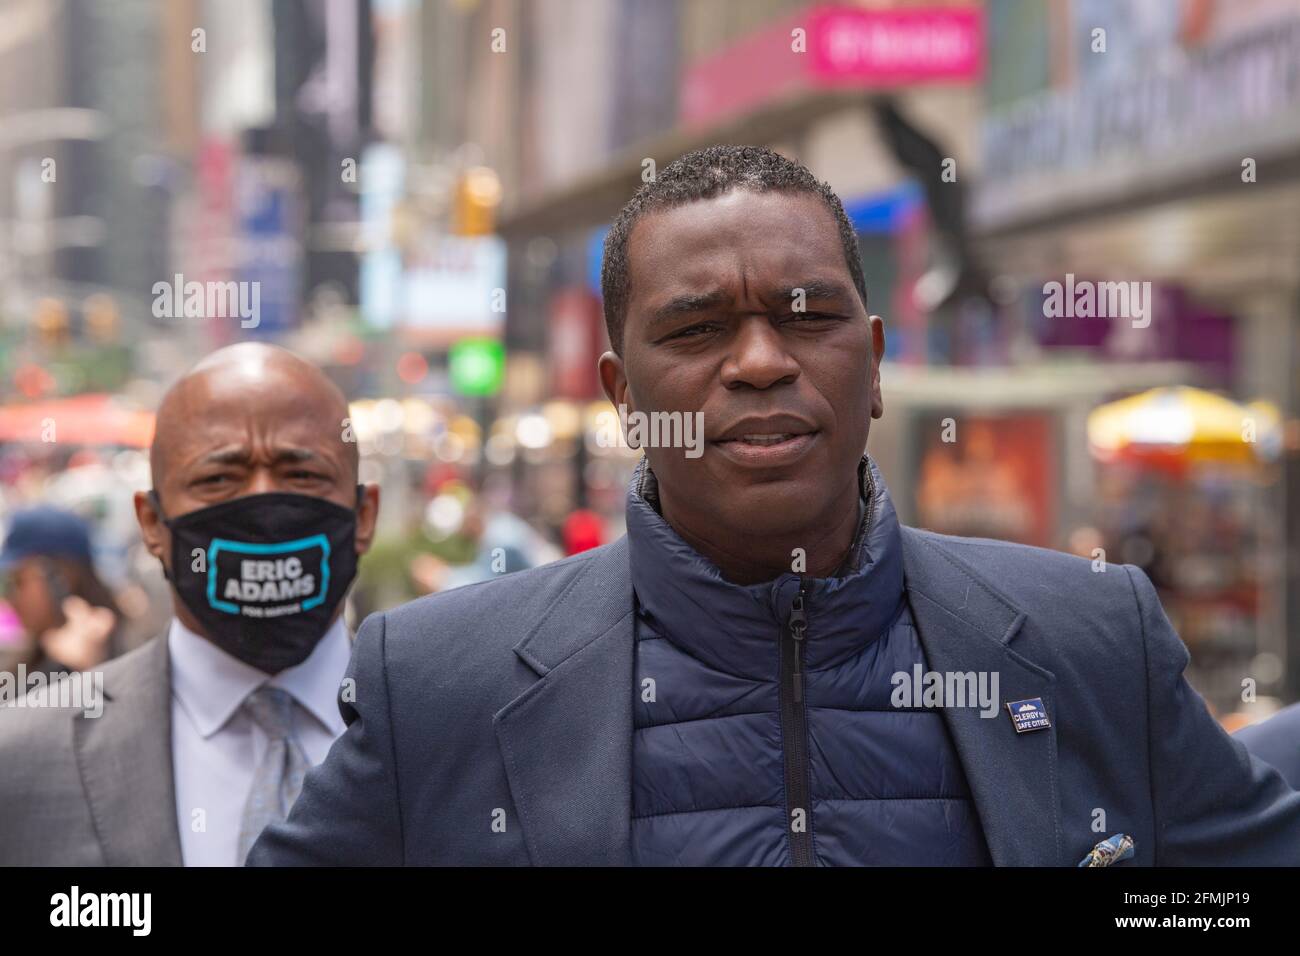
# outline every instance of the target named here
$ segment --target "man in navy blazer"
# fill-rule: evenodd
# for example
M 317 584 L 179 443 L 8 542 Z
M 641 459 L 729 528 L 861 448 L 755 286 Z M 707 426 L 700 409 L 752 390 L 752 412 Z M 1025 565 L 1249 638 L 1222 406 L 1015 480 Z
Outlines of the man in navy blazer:
M 349 729 L 310 775 L 286 822 L 267 828 L 249 856 L 250 864 L 761 865 L 1294 865 L 1300 862 L 1300 795 L 1220 728 L 1182 675 L 1189 658 L 1141 570 L 1008 543 L 948 537 L 901 526 L 878 470 L 863 453 L 871 420 L 883 414 L 879 363 L 884 344 L 881 318 L 869 315 L 857 242 L 837 197 L 803 167 L 761 147 L 709 147 L 671 163 L 626 206 L 606 239 L 602 284 L 612 348 L 599 362 L 604 389 L 645 454 L 628 491 L 628 534 L 610 545 L 535 569 L 440 594 L 370 617 L 361 628 L 339 702 Z

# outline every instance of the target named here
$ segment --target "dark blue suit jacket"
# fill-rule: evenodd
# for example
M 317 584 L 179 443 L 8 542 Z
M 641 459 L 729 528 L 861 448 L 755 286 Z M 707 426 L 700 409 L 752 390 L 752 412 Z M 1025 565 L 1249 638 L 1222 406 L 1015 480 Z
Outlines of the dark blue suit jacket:
M 321 766 L 311 771 L 287 822 L 267 828 L 249 857 L 250 864 L 625 864 L 629 859 L 633 677 L 633 599 L 625 538 L 548 566 L 428 597 L 367 619 L 359 633 L 340 705 L 349 727 Z M 998 672 L 1001 703 L 1042 697 L 1052 728 L 1017 735 L 1004 706 L 992 720 L 972 708 L 944 710 L 995 864 L 1073 866 L 1102 838 L 1122 831 L 1135 839 L 1136 856 L 1124 865 L 1300 864 L 1300 795 L 1218 726 L 1182 675 L 1190 655 L 1167 621 L 1151 583 L 1138 568 L 1111 564 L 1098 573 L 1086 559 L 1011 544 L 947 537 L 903 527 L 906 590 L 930 670 Z
M 1241 729 L 1234 736 L 1245 745 L 1250 752 L 1278 770 L 1293 788 L 1300 790 L 1300 704 L 1295 704 L 1280 711 L 1266 721 Z

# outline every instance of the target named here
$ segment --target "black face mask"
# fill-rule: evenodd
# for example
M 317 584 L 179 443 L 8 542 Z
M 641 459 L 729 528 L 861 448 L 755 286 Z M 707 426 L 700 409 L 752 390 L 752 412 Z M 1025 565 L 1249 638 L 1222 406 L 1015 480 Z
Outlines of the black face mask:
M 170 581 L 184 604 L 201 623 L 208 638 L 225 652 L 271 675 L 305 661 L 327 630 L 355 575 L 357 563 L 355 546 L 356 512 L 321 498 L 294 493 L 270 492 L 239 497 L 171 519 L 162 517 L 172 536 Z M 163 515 L 156 492 L 150 492 L 155 508 Z M 358 485 L 358 503 L 364 488 Z

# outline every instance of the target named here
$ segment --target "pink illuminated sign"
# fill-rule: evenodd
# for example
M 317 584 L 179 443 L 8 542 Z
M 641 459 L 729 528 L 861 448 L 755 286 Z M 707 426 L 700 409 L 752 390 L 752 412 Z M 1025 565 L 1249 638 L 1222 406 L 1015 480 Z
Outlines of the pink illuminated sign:
M 855 80 L 869 86 L 946 80 L 964 82 L 977 81 L 982 71 L 982 18 L 979 10 L 968 8 L 873 10 L 851 9 L 815 9 L 809 18 L 808 53 L 813 74 L 819 79 L 836 83 Z
M 824 88 L 887 88 L 905 84 L 978 82 L 983 72 L 984 34 L 982 11 L 975 7 L 911 8 L 882 10 L 836 7 L 813 7 L 793 16 L 787 17 L 690 66 L 683 77 L 680 113 L 683 124 L 694 127 L 739 115 L 791 94 Z

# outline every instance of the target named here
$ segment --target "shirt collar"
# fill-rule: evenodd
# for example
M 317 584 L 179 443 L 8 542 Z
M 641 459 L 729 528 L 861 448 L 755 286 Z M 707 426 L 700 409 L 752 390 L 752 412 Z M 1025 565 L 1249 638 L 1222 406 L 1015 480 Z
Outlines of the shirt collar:
M 341 616 L 330 628 L 303 662 L 272 676 L 234 657 L 186 627 L 177 619 L 172 620 L 168 636 L 171 665 L 172 692 L 204 738 L 210 737 L 223 727 L 252 691 L 265 684 L 285 690 L 324 727 L 337 736 L 343 733 L 345 726 L 336 704 L 338 689 L 350 657 L 351 641 Z

